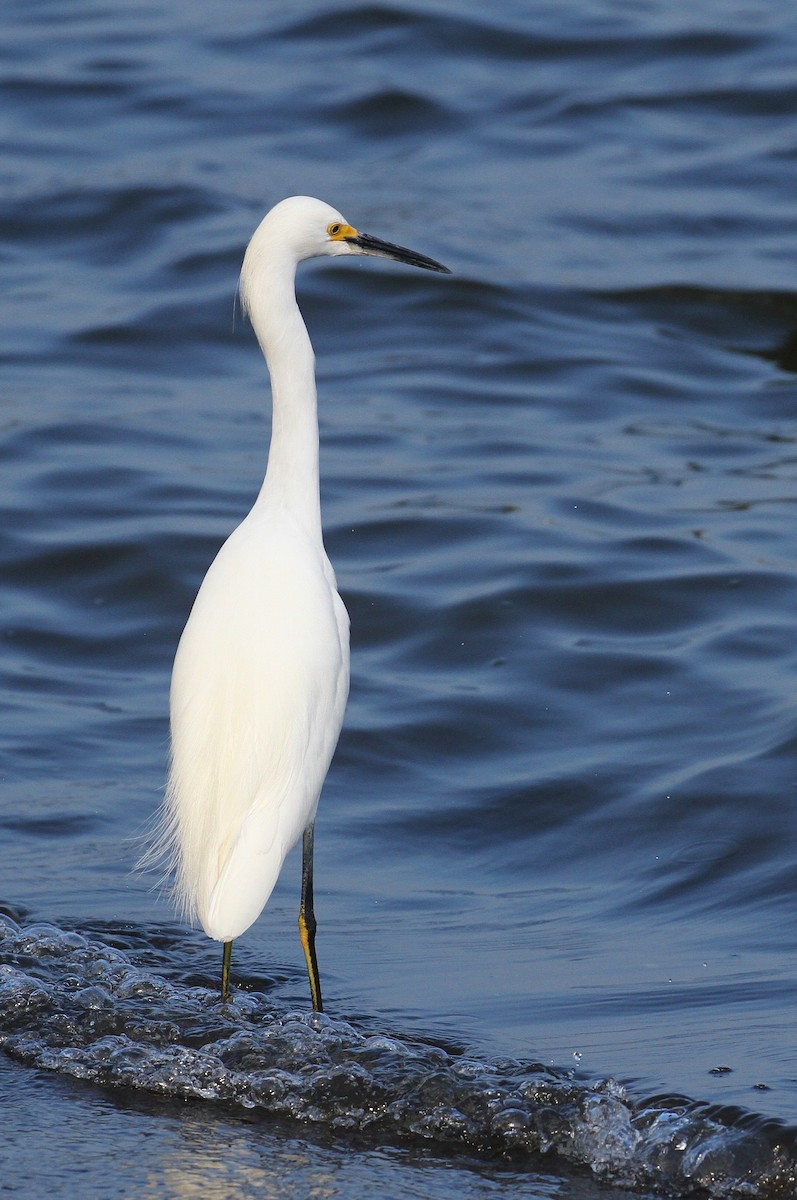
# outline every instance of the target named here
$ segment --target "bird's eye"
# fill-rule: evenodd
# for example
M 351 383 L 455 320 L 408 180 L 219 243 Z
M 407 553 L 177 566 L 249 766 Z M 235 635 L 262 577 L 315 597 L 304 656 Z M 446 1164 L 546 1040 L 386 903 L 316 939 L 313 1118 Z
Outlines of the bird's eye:
M 331 236 L 335 237 L 339 235 L 342 227 L 340 223 L 332 223 L 328 228 L 328 232 Z

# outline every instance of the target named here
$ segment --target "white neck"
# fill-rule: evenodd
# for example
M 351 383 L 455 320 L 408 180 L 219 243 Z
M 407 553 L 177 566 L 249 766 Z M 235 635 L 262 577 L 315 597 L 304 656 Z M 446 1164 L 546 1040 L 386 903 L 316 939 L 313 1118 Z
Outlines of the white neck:
M 269 369 L 272 394 L 272 430 L 266 475 L 257 502 L 275 505 L 290 511 L 312 536 L 321 539 L 319 480 L 319 437 L 313 348 L 295 298 L 295 263 L 285 257 L 266 262 L 261 257 L 256 274 L 256 288 L 252 279 L 244 280 L 244 302 Z

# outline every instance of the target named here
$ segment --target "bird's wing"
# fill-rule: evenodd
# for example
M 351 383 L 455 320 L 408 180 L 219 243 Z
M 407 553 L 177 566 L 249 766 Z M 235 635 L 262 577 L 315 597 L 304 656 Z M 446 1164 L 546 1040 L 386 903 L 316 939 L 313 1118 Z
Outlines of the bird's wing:
M 178 649 L 172 683 L 172 761 L 168 798 L 179 835 L 178 887 L 186 907 L 198 913 L 207 932 L 222 941 L 239 935 L 258 915 L 269 896 L 286 855 L 312 817 L 340 730 L 348 687 L 348 643 L 340 612 L 342 605 L 329 581 L 326 555 L 288 522 L 253 519 L 251 515 L 224 544 L 202 585 Z

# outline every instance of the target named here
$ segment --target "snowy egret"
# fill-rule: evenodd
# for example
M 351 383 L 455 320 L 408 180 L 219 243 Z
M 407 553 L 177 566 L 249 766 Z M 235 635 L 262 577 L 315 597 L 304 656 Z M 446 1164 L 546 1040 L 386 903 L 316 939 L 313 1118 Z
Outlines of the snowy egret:
M 322 1011 L 313 908 L 313 829 L 319 796 L 339 736 L 349 685 L 349 622 L 322 539 L 319 488 L 319 440 L 313 349 L 294 294 L 297 263 L 313 256 L 376 255 L 437 272 L 450 272 L 432 259 L 357 231 L 331 206 L 310 197 L 291 197 L 277 204 L 260 223 L 246 251 L 240 278 L 240 297 L 267 362 L 272 389 L 272 433 L 265 479 L 251 511 L 225 542 L 203 580 L 176 652 L 170 693 L 171 757 L 159 843 L 174 872 L 176 898 L 182 914 L 199 920 L 208 936 L 223 943 L 222 998 L 228 999 L 231 943 L 257 919 L 273 890 L 288 851 L 304 836 L 299 924 L 314 1010 Z

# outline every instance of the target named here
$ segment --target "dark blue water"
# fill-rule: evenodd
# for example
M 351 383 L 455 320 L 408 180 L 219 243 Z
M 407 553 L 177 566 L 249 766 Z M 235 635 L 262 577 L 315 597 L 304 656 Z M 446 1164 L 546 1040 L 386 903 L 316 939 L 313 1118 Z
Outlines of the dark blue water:
M 610 1197 L 612 1185 L 714 1195 L 793 1196 L 797 1169 L 797 687 L 797 159 L 796 18 L 790 4 L 577 1 L 570 5 L 443 3 L 105 3 L 14 0 L 6 5 L 0 77 L 2 282 L 1 795 L 0 1088 L 7 1128 L 3 1186 L 26 1196 L 327 1196 Z M 316 825 L 316 902 L 327 1017 L 311 1019 L 296 920 L 300 862 L 293 856 L 262 919 L 236 946 L 236 1003 L 217 1005 L 218 946 L 179 926 L 150 879 L 133 873 L 139 837 L 159 804 L 166 759 L 168 682 L 174 648 L 203 572 L 258 490 L 268 447 L 268 386 L 258 347 L 232 305 L 243 247 L 264 211 L 288 193 L 320 195 L 358 227 L 440 258 L 455 274 L 442 279 L 381 262 L 306 264 L 299 293 L 318 357 L 326 540 L 352 620 L 353 696 Z

